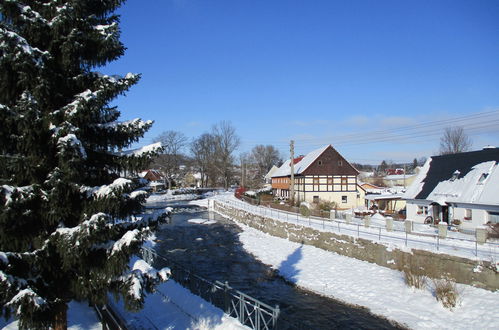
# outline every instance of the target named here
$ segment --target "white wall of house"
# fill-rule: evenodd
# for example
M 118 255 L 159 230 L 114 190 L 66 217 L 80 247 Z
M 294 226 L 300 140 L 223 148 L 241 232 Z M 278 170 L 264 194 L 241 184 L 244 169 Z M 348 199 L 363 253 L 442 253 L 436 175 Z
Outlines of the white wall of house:
M 364 200 L 358 196 L 358 192 L 309 192 L 305 193 L 301 193 L 297 194 L 301 201 L 305 201 L 313 203 L 317 200 L 313 198 L 318 197 L 319 202 L 325 202 L 325 201 L 338 203 L 338 208 L 343 208 L 345 209 L 364 205 Z
M 483 225 L 490 221 L 491 217 L 489 213 L 494 211 L 487 210 L 487 208 L 481 207 L 482 208 L 473 207 L 473 204 L 466 207 L 450 206 L 449 209 L 449 220 L 452 224 L 452 220 L 459 220 L 461 223 L 460 227 L 468 229 L 475 228 Z M 426 204 L 418 204 L 407 200 L 406 208 L 407 214 L 407 219 L 419 223 L 423 223 L 427 216 L 430 216 L 439 218 L 442 216 L 435 214 L 433 206 L 429 205 L 425 208 Z
M 425 219 L 429 216 L 434 216 L 433 213 L 433 209 L 431 205 L 427 204 L 417 204 L 413 202 L 409 201 L 407 201 L 406 206 L 406 219 L 409 220 L 419 223 L 424 223 Z

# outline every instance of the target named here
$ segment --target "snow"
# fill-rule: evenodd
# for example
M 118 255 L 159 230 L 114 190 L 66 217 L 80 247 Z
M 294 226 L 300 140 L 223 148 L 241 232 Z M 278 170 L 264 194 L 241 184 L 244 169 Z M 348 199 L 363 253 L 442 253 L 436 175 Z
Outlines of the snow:
M 140 233 L 139 229 L 135 229 L 125 233 L 125 235 L 113 244 L 113 249 L 112 247 L 111 255 L 121 251 L 124 246 L 128 246 L 133 242 L 137 240 Z
M 219 330 L 248 329 L 240 324 L 236 319 L 229 317 L 223 313 L 223 311 L 195 295 L 174 281 L 168 280 L 157 287 L 156 293 L 147 295 L 145 298 L 144 309 L 136 313 L 127 312 L 124 308 L 122 301 L 115 302 L 111 300 L 110 304 L 120 312 L 127 322 L 129 328 L 181 329 L 215 329 Z
M 117 190 L 125 188 L 127 186 L 132 183 L 132 181 L 128 179 L 123 178 L 119 178 L 115 180 L 114 180 L 112 184 L 108 185 L 104 185 L 98 188 L 94 191 L 94 194 L 98 197 L 105 197 Z
M 161 150 L 162 146 L 161 142 L 158 142 L 153 144 L 147 145 L 138 149 L 131 150 L 123 152 L 122 154 L 130 157 L 131 156 L 141 156 L 147 153 L 155 153 Z
M 358 237 L 391 247 L 406 251 L 413 249 L 425 250 L 433 252 L 453 255 L 475 260 L 497 260 L 499 256 L 499 245 L 495 242 L 476 245 L 473 237 L 463 233 L 449 231 L 446 239 L 437 239 L 437 229 L 426 224 L 413 223 L 414 229 L 412 234 L 406 237 L 403 221 L 393 221 L 394 231 L 386 231 L 386 221 L 376 217 L 372 218 L 370 227 L 364 227 L 363 218 L 353 217 L 350 224 L 340 219 L 328 220 L 320 218 L 310 218 L 261 206 L 254 206 L 240 201 L 230 194 L 212 197 L 217 201 L 221 202 L 228 206 L 237 208 L 253 214 L 275 219 L 279 221 L 293 223 L 312 228 L 318 231 L 332 232 L 353 237 Z
M 498 167 L 495 161 L 489 161 L 475 165 L 472 170 L 463 177 L 458 177 L 455 179 L 449 178 L 449 180 L 441 181 L 425 199 L 444 202 L 458 202 L 499 205 L 499 200 L 497 196 L 499 193 L 499 185 L 493 185 L 499 182 L 499 172 Z M 487 179 L 480 183 L 479 180 L 483 173 L 488 173 Z M 490 187 L 485 195 L 483 193 L 484 187 Z M 493 181 L 491 185 L 489 181 Z
M 199 198 L 199 195 L 195 194 L 173 194 L 171 189 L 165 194 L 152 194 L 148 197 L 146 201 L 148 204 L 153 203 L 158 203 L 176 200 L 190 200 Z
M 59 145 L 66 146 L 69 142 L 69 145 L 79 150 L 80 153 L 83 158 L 86 158 L 87 155 L 85 150 L 81 142 L 76 136 L 76 135 L 71 133 L 63 137 L 60 137 L 57 144 Z
M 47 302 L 37 294 L 31 289 L 29 287 L 18 292 L 5 306 L 20 305 L 26 306 L 26 301 L 30 302 L 31 307 L 36 308 L 34 309 L 39 308 Z
M 425 163 L 411 185 L 408 187 L 404 195 L 404 198 L 412 199 L 420 193 L 424 185 L 424 179 L 425 179 L 430 168 L 430 164 L 433 158 L 429 158 Z
M 0 262 L 4 263 L 6 265 L 9 263 L 8 260 L 7 254 L 3 252 L 0 252 Z
M 189 219 L 188 222 L 191 223 L 207 225 L 214 224 L 218 222 L 214 220 L 199 219 L 195 218 L 197 219 Z
M 68 321 L 68 330 L 102 330 L 102 325 L 98 319 L 92 307 L 89 307 L 87 302 L 81 302 L 71 301 L 68 306 L 67 323 Z M 9 330 L 17 330 L 19 327 L 17 320 L 10 320 L 6 321 L 2 318 L 0 318 L 0 329 Z
M 134 199 L 138 197 L 143 195 L 147 195 L 148 193 L 146 191 L 142 190 L 137 190 L 139 191 L 133 191 L 130 195 L 131 198 Z
M 6 40 L 11 39 L 15 40 L 15 45 L 17 54 L 16 55 L 17 58 L 20 54 L 24 54 L 30 56 L 37 66 L 43 66 L 43 57 L 49 55 L 48 51 L 43 52 L 39 49 L 35 47 L 30 46 L 26 39 L 22 37 L 16 33 L 0 27 L 0 49 L 8 47 Z M 0 52 L 0 54 L 3 53 L 7 54 L 7 52 Z
M 414 290 L 406 285 L 401 272 L 366 262 L 343 256 L 313 247 L 274 237 L 241 224 L 243 231 L 239 237 L 245 249 L 264 263 L 279 271 L 285 278 L 303 288 L 353 304 L 367 307 L 374 313 L 416 329 L 436 328 L 445 329 L 499 329 L 499 316 L 496 309 L 499 304 L 499 291 L 493 292 L 464 285 L 457 284 L 458 289 L 462 292 L 462 303 L 452 311 L 446 309 L 436 300 L 430 287 L 423 290 Z

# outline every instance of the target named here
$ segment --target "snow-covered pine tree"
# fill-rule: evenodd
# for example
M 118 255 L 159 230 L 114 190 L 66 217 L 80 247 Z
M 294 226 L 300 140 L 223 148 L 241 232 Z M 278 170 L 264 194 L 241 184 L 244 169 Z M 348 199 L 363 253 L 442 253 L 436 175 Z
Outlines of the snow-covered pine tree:
M 156 151 L 158 145 L 133 153 L 118 153 L 122 149 L 127 149 L 149 129 L 152 123 L 138 119 L 118 123 L 119 111 L 108 103 L 138 81 L 139 76 L 132 74 L 121 77 L 103 75 L 94 70 L 123 55 L 125 48 L 119 40 L 119 17 L 112 13 L 124 1 L 114 0 L 0 0 L 0 302 L 2 314 L 8 318 L 14 312 L 23 328 L 65 328 L 67 304 L 71 299 L 86 300 L 94 304 L 104 303 L 110 290 L 121 295 L 129 308 L 141 308 L 145 292 L 149 292 L 159 279 L 167 279 L 167 269 L 157 272 L 140 260 L 129 267 L 130 257 L 137 252 L 143 241 L 160 219 L 161 215 L 137 216 L 145 197 L 144 193 L 136 190 L 137 181 L 119 177 L 122 172 L 139 169 Z

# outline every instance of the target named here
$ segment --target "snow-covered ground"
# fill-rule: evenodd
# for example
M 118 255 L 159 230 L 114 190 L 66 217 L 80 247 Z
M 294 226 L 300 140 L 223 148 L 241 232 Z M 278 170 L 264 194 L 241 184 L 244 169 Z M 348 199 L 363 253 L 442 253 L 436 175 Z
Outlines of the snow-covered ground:
M 111 303 L 120 313 L 127 320 L 127 324 L 134 328 L 143 329 L 213 329 L 221 330 L 228 329 L 249 329 L 240 324 L 236 319 L 229 317 L 223 313 L 223 311 L 195 295 L 174 281 L 169 279 L 168 281 L 157 286 L 157 292 L 147 296 L 145 300 L 144 309 L 136 313 L 126 312 L 121 302 L 116 302 L 111 298 Z
M 67 319 L 68 317 L 68 330 L 101 330 L 102 326 L 93 308 L 88 306 L 88 303 L 72 301 L 69 305 Z M 10 320 L 6 321 L 2 318 L 0 318 L 0 329 L 10 330 L 19 329 L 18 321 Z
M 301 287 L 349 303 L 367 307 L 374 313 L 406 325 L 414 329 L 499 329 L 499 315 L 497 311 L 499 304 L 499 291 L 493 292 L 464 285 L 457 285 L 461 293 L 461 304 L 452 311 L 445 308 L 435 299 L 431 285 L 423 290 L 412 289 L 406 285 L 401 272 L 356 259 L 350 258 L 310 246 L 298 244 L 284 239 L 274 237 L 241 224 L 243 231 L 239 237 L 245 249 L 263 262 L 278 270 L 286 278 Z
M 385 228 L 385 220 L 377 216 L 372 219 L 370 227 L 365 227 L 362 219 L 358 218 L 352 219 L 352 223 L 348 224 L 343 220 L 337 219 L 332 220 L 303 217 L 294 213 L 290 213 L 260 206 L 254 206 L 236 199 L 233 195 L 227 194 L 220 194 L 212 198 L 228 205 L 257 215 L 261 215 L 285 222 L 293 223 L 313 228 L 320 231 L 334 232 L 362 238 L 380 243 L 392 248 L 397 248 L 401 250 L 408 251 L 412 249 L 418 249 L 430 251 L 434 253 L 443 253 L 468 258 L 474 260 L 483 260 L 495 263 L 499 271 L 499 242 L 488 243 L 481 245 L 476 243 L 464 234 L 449 232 L 449 239 L 439 239 L 435 229 L 427 225 L 419 224 L 414 228 L 418 233 L 427 235 L 407 235 L 403 230 L 403 223 L 394 221 L 394 229 L 402 231 L 396 231 L 388 232 Z

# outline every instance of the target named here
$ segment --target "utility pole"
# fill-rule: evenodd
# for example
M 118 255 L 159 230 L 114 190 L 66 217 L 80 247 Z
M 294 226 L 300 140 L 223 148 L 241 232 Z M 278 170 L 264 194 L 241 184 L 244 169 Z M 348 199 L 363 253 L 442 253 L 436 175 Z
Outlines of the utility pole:
M 294 140 L 291 140 L 290 143 L 290 168 L 291 172 L 290 187 L 290 196 L 291 204 L 294 204 Z
M 404 181 L 404 188 L 406 188 L 406 164 L 404 164 L 404 177 L 403 175 Z
M 241 157 L 241 187 L 245 188 L 245 178 L 244 159 L 245 158 Z

